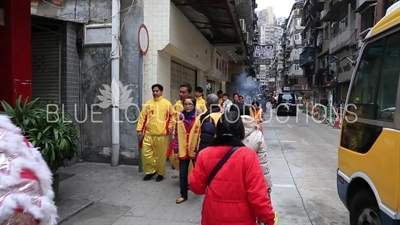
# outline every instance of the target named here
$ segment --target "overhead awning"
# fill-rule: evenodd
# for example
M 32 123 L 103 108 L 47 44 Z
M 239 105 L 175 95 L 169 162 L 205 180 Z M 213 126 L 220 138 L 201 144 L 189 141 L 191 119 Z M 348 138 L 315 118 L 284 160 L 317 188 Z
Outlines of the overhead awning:
M 232 57 L 234 61 L 246 61 L 249 53 L 247 38 L 253 39 L 251 33 L 247 34 L 243 33 L 239 19 L 238 11 L 234 1 L 226 0 L 170 0 L 201 33 L 211 44 L 213 44 L 224 57 L 231 60 Z M 249 13 L 253 12 L 249 8 Z
M 365 0 L 364 2 L 355 9 L 353 13 L 359 13 L 361 12 L 371 5 L 378 2 L 376 1 L 378 0 Z
M 241 37 L 242 31 L 239 32 L 240 27 L 238 18 L 235 18 L 232 14 L 229 4 L 232 4 L 225 0 L 216 0 L 192 1 L 188 0 L 184 1 L 180 0 L 171 0 L 177 7 L 202 34 L 211 44 L 219 44 L 230 45 L 241 44 L 243 37 Z M 232 6 L 235 7 L 234 2 Z

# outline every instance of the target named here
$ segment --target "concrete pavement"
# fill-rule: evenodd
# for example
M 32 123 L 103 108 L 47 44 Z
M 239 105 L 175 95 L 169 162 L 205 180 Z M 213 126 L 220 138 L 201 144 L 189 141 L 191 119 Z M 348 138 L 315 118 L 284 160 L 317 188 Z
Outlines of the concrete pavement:
M 279 224 L 290 225 L 294 224 L 299 225 L 325 225 L 338 224 L 345 225 L 349 224 L 347 211 L 339 200 L 336 189 L 337 149 L 339 141 L 340 130 L 329 127 L 326 125 L 317 123 L 310 117 L 300 113 L 297 117 L 276 117 L 273 112 L 269 111 L 265 114 L 264 128 L 264 132 L 268 147 L 268 154 L 274 186 L 272 194 L 273 203 L 275 208 L 280 215 Z
M 339 131 L 324 125 L 313 122 L 311 118 L 301 114 L 297 117 L 291 117 L 288 122 L 278 122 L 287 119 L 283 117 L 277 117 L 272 113 L 272 120 L 267 111 L 264 126 L 264 132 L 268 147 L 268 153 L 274 186 L 272 194 L 272 199 L 275 209 L 279 214 L 279 225 L 315 225 L 348 224 L 348 214 L 338 197 L 336 191 L 337 148 L 339 137 Z M 166 180 L 156 183 L 154 179 L 146 182 L 142 181 L 143 174 L 138 173 L 138 167 L 128 166 L 111 167 L 107 164 L 85 163 L 79 163 L 59 171 L 76 175 L 60 183 L 59 212 L 63 225 L 102 225 L 147 224 L 151 225 L 164 224 L 178 225 L 191 224 L 200 224 L 202 196 L 196 196 L 189 192 L 189 201 L 179 205 L 175 204 L 175 199 L 179 197 L 179 182 L 177 178 L 177 173 L 168 166 Z M 69 218 L 70 214 L 81 209 L 79 213 Z

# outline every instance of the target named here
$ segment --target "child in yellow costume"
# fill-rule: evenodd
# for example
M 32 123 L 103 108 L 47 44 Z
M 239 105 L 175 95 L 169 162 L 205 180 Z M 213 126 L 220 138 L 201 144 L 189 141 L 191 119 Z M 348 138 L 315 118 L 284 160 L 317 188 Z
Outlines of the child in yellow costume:
M 174 136 L 170 150 L 170 160 L 175 169 L 179 170 L 180 191 L 181 197 L 176 200 L 176 204 L 180 204 L 188 199 L 188 179 L 189 175 L 193 168 L 193 162 L 197 148 L 200 135 L 200 123 L 198 115 L 196 109 L 196 99 L 191 96 L 187 96 L 183 102 L 184 110 L 178 114 L 178 118 L 176 122 Z M 171 154 L 171 150 L 173 150 L 173 155 Z
M 250 108 L 250 116 L 253 117 L 254 120 L 258 123 L 262 122 L 263 118 L 263 111 L 261 107 L 260 109 L 260 105 L 257 101 L 253 101 L 252 104 L 253 107 Z

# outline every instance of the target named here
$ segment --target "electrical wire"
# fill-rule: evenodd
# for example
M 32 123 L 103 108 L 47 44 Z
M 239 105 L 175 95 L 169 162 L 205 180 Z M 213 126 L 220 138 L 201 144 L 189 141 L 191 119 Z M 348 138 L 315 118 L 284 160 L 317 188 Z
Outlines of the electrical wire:
M 121 37 L 120 38 L 121 31 L 124 26 L 126 21 L 128 18 L 130 14 L 131 9 L 141 3 L 143 3 L 143 0 L 138 0 L 136 3 L 136 0 L 132 0 L 131 5 L 119 11 L 116 15 L 112 15 L 108 20 L 113 18 L 118 15 L 121 15 L 121 12 L 127 11 L 123 20 L 120 24 L 120 29 L 118 29 L 118 35 L 117 33 L 118 40 L 117 45 L 110 53 L 111 60 L 112 59 L 118 58 L 114 55 L 116 55 L 116 50 L 119 49 L 119 58 L 122 58 L 123 56 L 123 51 L 120 50 L 122 50 Z M 110 34 L 111 35 L 112 35 L 111 31 Z M 119 2 L 118 2 L 119 4 L 121 3 Z M 119 6 L 120 8 L 120 5 Z

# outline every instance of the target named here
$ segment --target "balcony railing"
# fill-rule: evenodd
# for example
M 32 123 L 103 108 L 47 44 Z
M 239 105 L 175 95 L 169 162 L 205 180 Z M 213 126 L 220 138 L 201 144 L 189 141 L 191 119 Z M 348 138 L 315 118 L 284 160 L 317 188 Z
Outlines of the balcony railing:
M 300 55 L 300 60 L 299 58 L 300 63 L 300 67 L 303 67 L 312 64 L 314 61 L 314 48 L 312 47 L 305 47 L 303 51 Z
M 330 52 L 334 52 L 339 49 L 345 46 L 350 44 L 351 45 L 356 43 L 357 41 L 355 37 L 353 36 L 357 35 L 357 29 L 356 31 L 357 23 L 359 21 L 355 20 L 353 21 L 352 21 L 348 27 L 333 37 L 331 37 L 329 44 L 329 48 Z
M 318 54 L 322 54 L 320 55 L 324 54 L 329 51 L 330 47 L 330 41 L 328 40 L 324 40 L 322 44 L 322 49 L 320 53 Z
M 300 39 L 296 40 L 294 40 L 295 45 L 302 45 L 302 40 Z
M 303 71 L 301 68 L 298 70 L 294 70 L 294 68 L 291 72 L 292 75 L 295 76 L 303 76 Z
M 325 14 L 323 15 L 321 15 L 321 21 L 324 22 L 330 21 L 339 11 L 343 6 L 348 4 L 350 0 L 327 0 L 325 3 L 324 8 Z

